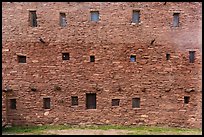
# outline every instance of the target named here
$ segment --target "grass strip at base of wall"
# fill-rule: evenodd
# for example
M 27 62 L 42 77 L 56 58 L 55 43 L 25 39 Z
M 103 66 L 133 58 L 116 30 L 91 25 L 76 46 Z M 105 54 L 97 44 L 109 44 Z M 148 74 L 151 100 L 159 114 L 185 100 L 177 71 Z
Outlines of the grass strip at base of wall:
M 112 129 L 119 130 L 126 130 L 131 131 L 131 132 L 127 134 L 135 135 L 154 135 L 158 134 L 179 135 L 190 135 L 195 134 L 200 135 L 202 134 L 202 130 L 200 129 L 180 128 L 170 127 L 166 127 L 148 126 L 129 126 L 111 125 L 82 125 L 84 126 L 76 125 L 44 125 L 40 126 L 17 126 L 2 128 L 2 133 L 15 134 L 46 134 L 46 130 L 64 130 L 79 129 L 83 129 L 90 130 L 88 129 L 101 130 L 108 130 Z

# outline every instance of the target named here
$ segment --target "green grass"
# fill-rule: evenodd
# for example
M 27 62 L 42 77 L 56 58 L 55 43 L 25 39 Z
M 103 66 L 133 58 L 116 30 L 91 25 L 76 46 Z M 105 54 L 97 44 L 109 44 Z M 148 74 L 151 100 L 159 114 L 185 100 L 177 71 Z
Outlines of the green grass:
M 59 130 L 70 129 L 71 127 L 72 126 L 58 125 L 53 125 L 55 126 L 48 125 L 45 125 L 41 126 L 15 126 L 6 128 L 2 128 L 2 133 L 8 133 L 10 134 L 15 133 L 13 134 L 18 133 L 16 134 L 20 133 L 24 133 L 37 134 L 43 134 L 45 130 Z
M 2 133 L 5 134 L 36 134 L 34 135 L 46 134 L 46 130 L 59 130 L 78 129 L 93 129 L 98 130 L 96 129 L 105 130 L 113 129 L 118 130 L 125 130 L 129 131 L 128 134 L 135 135 L 157 135 L 161 134 L 166 135 L 187 135 L 189 134 L 194 135 L 192 134 L 200 135 L 202 134 L 202 130 L 200 129 L 194 129 L 180 128 L 166 127 L 140 126 L 126 126 L 112 125 L 86 126 L 76 126 L 66 125 L 68 126 L 62 125 L 44 125 L 42 126 L 23 126 L 25 127 L 19 126 L 15 126 L 6 128 L 2 128 Z
M 79 129 L 96 129 L 97 130 L 98 129 L 103 130 L 116 129 L 124 130 L 127 129 L 125 130 L 129 129 L 129 126 L 125 126 L 113 125 L 95 125 L 91 126 L 79 127 Z
M 147 126 L 144 126 L 140 127 L 134 127 L 128 130 L 133 131 L 129 134 L 140 135 L 145 135 L 143 134 L 150 135 L 157 135 L 161 134 L 166 135 L 164 134 L 169 135 L 182 135 L 195 134 L 199 135 L 199 134 L 201 135 L 202 134 L 202 130 L 200 129 L 193 129 L 181 128 L 165 127 L 159 127 Z

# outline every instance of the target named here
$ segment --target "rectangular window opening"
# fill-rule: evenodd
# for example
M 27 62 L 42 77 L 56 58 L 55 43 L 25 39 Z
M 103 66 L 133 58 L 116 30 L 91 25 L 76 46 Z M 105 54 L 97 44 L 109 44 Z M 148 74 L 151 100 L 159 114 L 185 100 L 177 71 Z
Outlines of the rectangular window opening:
M 184 96 L 184 103 L 187 104 L 189 103 L 190 99 L 190 97 L 188 96 Z
M 112 99 L 112 106 L 119 106 L 120 100 L 121 99 Z
M 72 96 L 71 98 L 72 102 L 71 105 L 73 106 L 77 106 L 78 104 L 78 97 L 76 96 Z
M 67 25 L 66 14 L 64 13 L 60 13 L 60 25 L 61 27 L 65 27 Z
M 166 60 L 170 60 L 170 54 L 168 52 L 166 55 Z
M 62 60 L 69 60 L 70 59 L 69 54 L 70 53 L 62 53 Z
M 35 27 L 37 27 L 37 18 L 36 11 L 29 11 L 29 18 L 30 26 Z
M 10 108 L 12 109 L 16 109 L 16 99 L 10 99 Z
M 50 109 L 50 98 L 43 98 L 43 105 L 44 109 Z
M 140 11 L 136 10 L 133 10 L 132 19 L 132 23 L 139 23 L 140 21 Z
M 86 93 L 86 109 L 96 109 L 96 93 Z
M 194 63 L 195 59 L 195 51 L 189 51 L 189 61 L 190 63 Z
M 131 63 L 132 62 L 136 62 L 136 55 L 131 55 L 130 58 Z
M 181 13 L 174 13 L 173 16 L 173 25 L 174 27 L 178 27 L 179 25 L 179 14 Z
M 99 20 L 99 11 L 91 11 L 91 21 L 93 21 L 98 22 Z
M 26 63 L 26 56 L 24 56 L 18 55 L 18 63 Z
M 91 55 L 93 56 L 90 56 L 90 62 L 95 62 L 95 56 Z
M 140 108 L 140 98 L 132 98 L 132 108 Z

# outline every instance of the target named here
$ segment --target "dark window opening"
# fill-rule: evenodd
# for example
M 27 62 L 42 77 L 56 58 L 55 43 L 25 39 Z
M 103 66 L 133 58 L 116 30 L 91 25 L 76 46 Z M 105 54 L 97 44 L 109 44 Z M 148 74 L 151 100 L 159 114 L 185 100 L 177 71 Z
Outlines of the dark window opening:
M 65 60 L 69 60 L 70 58 L 69 57 L 69 53 L 62 53 L 62 59 Z
M 132 62 L 136 62 L 136 55 L 131 55 L 130 58 L 131 63 Z
M 43 98 L 43 103 L 44 109 L 50 109 L 50 98 Z
M 132 19 L 132 23 L 139 23 L 140 21 L 140 11 L 134 10 L 133 9 Z
M 184 96 L 184 103 L 187 104 L 189 103 L 190 97 L 188 96 Z
M 95 62 L 95 56 L 90 56 L 90 62 Z
M 99 21 L 99 11 L 91 11 L 91 21 L 95 21 L 95 22 Z
M 112 99 L 112 106 L 119 106 L 120 99 Z
M 35 27 L 37 27 L 37 18 L 36 11 L 29 11 L 29 18 L 30 26 Z
M 189 59 L 190 63 L 194 63 L 195 57 L 195 51 L 189 51 Z
M 170 54 L 168 52 L 166 55 L 166 60 L 170 60 Z
M 16 99 L 10 99 L 10 108 L 12 109 L 16 109 Z
M 132 108 L 140 108 L 140 98 L 133 98 L 132 101 Z
M 72 96 L 71 98 L 72 102 L 72 106 L 77 106 L 78 104 L 78 97 L 76 96 Z
M 26 56 L 22 56 L 18 55 L 18 63 L 26 63 Z
M 61 27 L 65 27 L 67 25 L 66 14 L 64 13 L 60 13 L 60 25 Z
M 89 109 L 96 109 L 96 93 L 87 93 L 86 96 L 86 108 Z
M 173 25 L 174 27 L 178 27 L 179 25 L 179 13 L 174 13 L 173 16 Z

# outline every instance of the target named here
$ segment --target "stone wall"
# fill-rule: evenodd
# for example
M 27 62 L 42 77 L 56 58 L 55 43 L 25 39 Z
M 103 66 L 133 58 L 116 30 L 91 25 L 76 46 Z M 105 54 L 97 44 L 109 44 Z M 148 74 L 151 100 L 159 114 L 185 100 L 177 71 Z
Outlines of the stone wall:
M 3 79 L 2 88 L 3 91 L 8 85 L 14 90 L 6 93 L 8 105 L 9 107 L 9 99 L 16 98 L 16 109 L 13 110 L 8 107 L 6 115 L 4 105 L 2 105 L 2 111 L 3 117 L 7 117 L 9 123 L 16 125 L 53 124 L 101 124 L 142 125 L 164 125 L 186 127 L 194 127 L 201 128 L 202 116 L 202 109 L 201 104 L 202 100 L 201 77 L 202 63 L 201 38 L 202 16 L 201 12 L 202 6 L 199 2 L 161 2 L 70 2 L 2 2 L 2 72 Z M 96 109 L 86 109 L 86 93 L 96 93 Z M 29 26 L 29 10 L 36 10 L 38 26 L 33 28 Z M 132 10 L 140 10 L 140 24 L 131 24 Z M 63 28 L 59 26 L 59 13 L 65 11 L 68 23 L 67 26 Z M 174 12 L 180 12 L 180 26 L 176 28 L 172 26 Z M 90 21 L 90 11 L 99 11 L 100 17 L 99 23 Z M 50 97 L 51 101 L 51 109 L 43 109 L 43 97 Z M 132 108 L 132 98 L 140 97 L 140 108 Z M 189 63 L 189 50 L 195 50 L 195 63 Z M 25 55 L 27 61 L 23 64 L 17 62 L 17 55 Z M 71 96 L 78 96 L 78 106 L 71 106 Z M 62 60 L 62 52 L 69 52 L 70 56 L 70 60 L 66 61 Z M 111 106 L 111 99 L 120 99 L 120 106 Z M 130 55 L 136 55 L 136 62 L 130 62 Z M 188 104 L 184 104 L 184 96 L 189 96 L 190 100 Z M 95 55 L 95 62 L 89 62 L 90 55 Z M 170 53 L 170 60 L 166 60 L 166 53 Z M 61 90 L 53 90 L 56 85 L 61 87 Z M 32 91 L 30 87 L 36 87 L 37 91 Z M 40 36 L 46 43 L 39 42 Z M 154 44 L 150 43 L 155 39 Z

